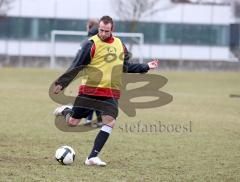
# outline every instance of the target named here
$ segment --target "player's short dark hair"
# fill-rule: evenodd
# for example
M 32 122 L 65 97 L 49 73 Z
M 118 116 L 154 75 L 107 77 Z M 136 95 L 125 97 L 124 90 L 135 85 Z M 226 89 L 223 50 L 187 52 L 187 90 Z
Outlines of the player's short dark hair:
M 106 16 L 101 17 L 99 21 L 99 23 L 102 22 L 105 24 L 106 24 L 110 23 L 112 26 L 112 30 L 113 28 L 113 24 L 114 26 L 113 19 L 111 17 L 106 15 Z

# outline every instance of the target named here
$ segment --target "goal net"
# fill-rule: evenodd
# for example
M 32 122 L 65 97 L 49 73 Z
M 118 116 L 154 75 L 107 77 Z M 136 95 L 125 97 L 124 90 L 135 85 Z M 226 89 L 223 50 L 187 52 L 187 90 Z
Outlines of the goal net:
M 69 31 L 57 30 L 53 30 L 51 33 L 51 46 L 50 53 L 51 51 L 50 60 L 50 67 L 52 68 L 56 68 L 60 67 L 67 66 L 70 64 L 77 52 L 80 47 L 80 43 L 85 39 L 87 38 L 87 32 L 83 31 Z M 137 61 L 135 62 L 143 63 L 143 53 L 144 35 L 141 33 L 135 33 L 117 32 L 113 32 L 113 35 L 121 39 L 122 41 L 126 46 L 132 54 L 132 60 Z

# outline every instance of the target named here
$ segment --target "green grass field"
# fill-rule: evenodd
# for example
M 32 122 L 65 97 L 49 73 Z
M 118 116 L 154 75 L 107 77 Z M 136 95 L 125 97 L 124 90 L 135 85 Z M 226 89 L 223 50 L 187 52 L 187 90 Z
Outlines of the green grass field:
M 1 68 L 0 73 L 0 139 L 0 181 L 115 181 L 217 181 L 240 181 L 240 97 L 230 98 L 230 94 L 240 95 L 240 72 L 164 72 L 160 73 L 169 80 L 161 90 L 173 95 L 173 101 L 169 104 L 158 108 L 137 110 L 137 117 L 128 117 L 121 111 L 118 119 L 117 124 L 102 152 L 100 157 L 109 163 L 105 168 L 83 166 L 83 162 L 91 149 L 93 141 L 98 131 L 94 130 L 87 132 L 68 133 L 60 131 L 55 127 L 52 112 L 58 104 L 53 102 L 48 95 L 48 88 L 61 72 L 42 69 L 19 69 Z M 55 161 L 54 156 L 55 150 L 62 145 L 70 145 L 76 150 L 76 160 L 72 166 L 62 166 Z M 168 131 L 145 131 L 143 126 L 159 123 L 163 125 L 170 127 Z M 180 130 L 172 131 L 172 126 L 180 126 Z M 133 128 L 141 123 L 141 129 Z

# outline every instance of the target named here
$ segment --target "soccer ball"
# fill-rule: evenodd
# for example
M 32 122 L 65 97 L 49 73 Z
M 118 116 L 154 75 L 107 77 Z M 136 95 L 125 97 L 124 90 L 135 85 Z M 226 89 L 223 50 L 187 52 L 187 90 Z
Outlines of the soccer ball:
M 69 146 L 62 146 L 60 147 L 56 150 L 55 157 L 58 162 L 63 165 L 69 165 L 73 163 L 75 158 L 75 151 Z

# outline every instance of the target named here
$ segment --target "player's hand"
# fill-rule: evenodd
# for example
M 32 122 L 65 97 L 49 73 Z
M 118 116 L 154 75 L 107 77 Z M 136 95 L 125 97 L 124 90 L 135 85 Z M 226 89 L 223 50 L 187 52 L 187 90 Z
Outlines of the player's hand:
M 58 94 L 60 91 L 61 93 L 62 87 L 61 85 L 55 85 L 53 89 L 53 93 L 56 94 Z
M 152 61 L 147 63 L 150 69 L 153 69 L 158 68 L 159 61 L 160 60 L 156 59 Z

